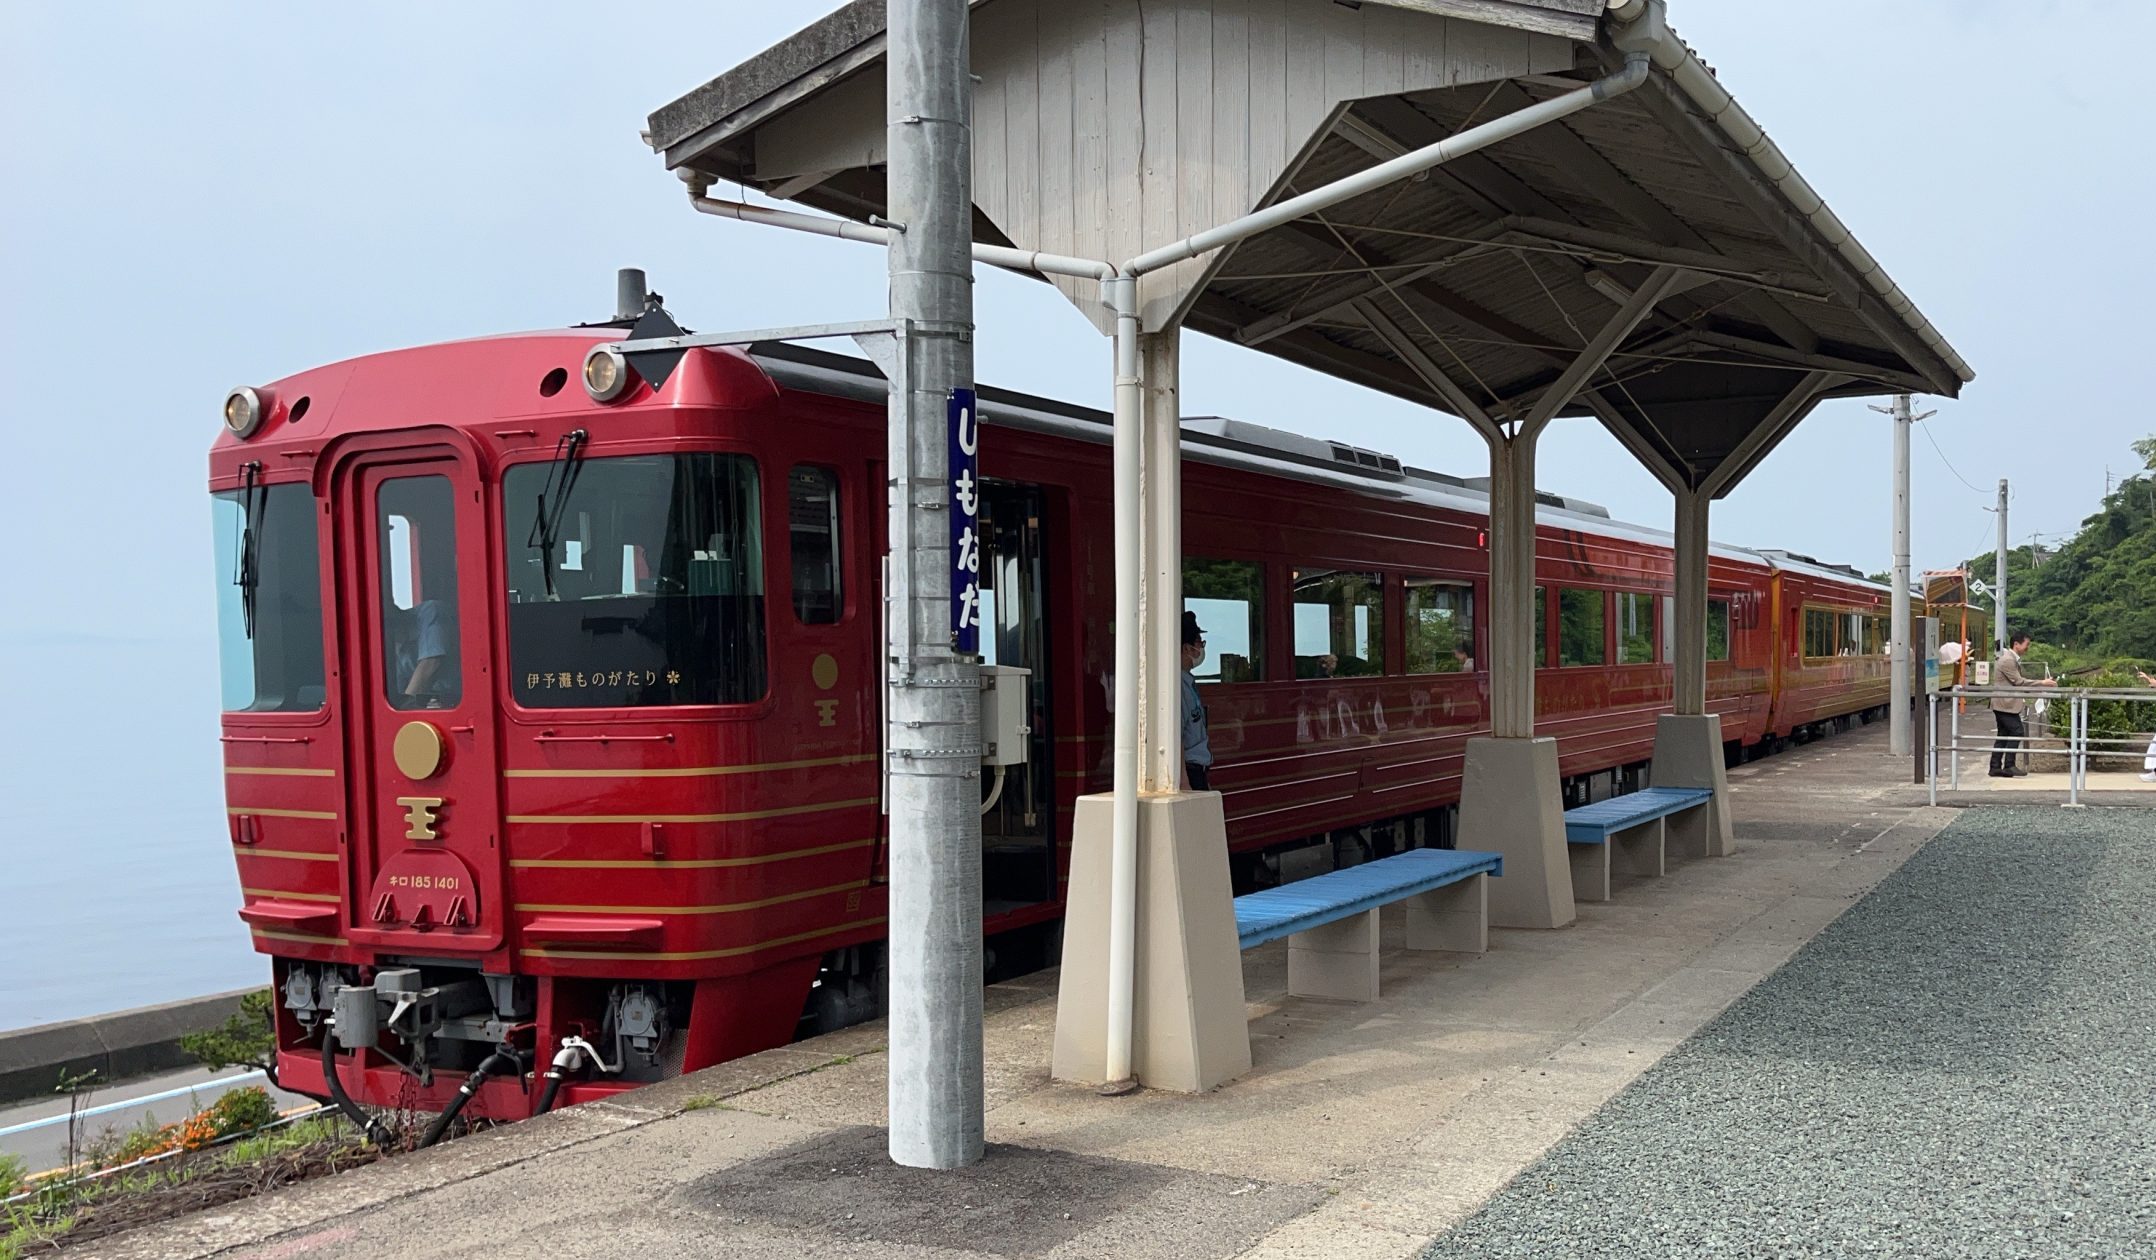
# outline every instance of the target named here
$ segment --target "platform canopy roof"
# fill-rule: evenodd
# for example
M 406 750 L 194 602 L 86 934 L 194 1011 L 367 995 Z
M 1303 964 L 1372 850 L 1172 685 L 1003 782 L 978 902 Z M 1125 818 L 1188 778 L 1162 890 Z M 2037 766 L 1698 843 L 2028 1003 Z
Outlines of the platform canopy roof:
M 1499 422 L 1523 416 L 1642 285 L 1669 283 L 1668 291 L 1559 415 L 1595 415 L 1669 485 L 1726 494 L 1821 398 L 1907 392 L 1955 395 L 1974 374 L 1687 47 L 1670 38 L 1640 89 L 1147 279 L 1146 326 L 1184 325 L 1444 411 L 1481 410 Z M 1587 0 L 973 0 L 976 239 L 1118 261 L 1611 74 L 1625 63 L 1623 15 Z M 647 138 L 670 166 L 861 221 L 883 212 L 883 3 L 858 0 L 653 113 Z M 1082 281 L 1057 282 L 1097 322 L 1106 313 Z M 1639 10 L 1644 0 L 1609 0 L 1612 10 Z

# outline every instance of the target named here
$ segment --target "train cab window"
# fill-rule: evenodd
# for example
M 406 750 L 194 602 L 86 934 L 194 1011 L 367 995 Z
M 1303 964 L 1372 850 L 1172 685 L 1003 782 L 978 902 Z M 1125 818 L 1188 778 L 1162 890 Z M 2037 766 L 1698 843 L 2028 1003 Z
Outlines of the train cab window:
M 307 483 L 290 483 L 213 495 L 214 530 L 220 578 L 217 600 L 223 710 L 230 712 L 312 712 L 324 707 L 326 696 L 316 501 Z
M 788 490 L 789 531 L 792 562 L 792 600 L 797 619 L 804 624 L 834 624 L 840 619 L 843 609 L 840 572 L 838 475 L 832 470 L 800 464 L 789 473 Z
M 1403 580 L 1405 604 L 1405 665 L 1407 674 L 1471 673 L 1476 671 L 1472 584 L 1409 576 Z
M 1618 664 L 1650 664 L 1655 661 L 1656 619 L 1656 599 L 1651 595 L 1629 592 L 1618 592 L 1615 597 L 1617 625 Z
M 1255 562 L 1186 557 L 1183 562 L 1183 608 L 1195 615 L 1206 636 L 1206 654 L 1191 673 L 1200 683 L 1237 683 L 1262 681 L 1264 656 L 1264 566 Z
M 1559 591 L 1559 667 L 1602 665 L 1606 663 L 1607 595 L 1604 591 L 1567 588 Z
M 746 703 L 763 697 L 766 685 L 764 563 L 757 464 L 747 456 L 711 453 L 590 458 L 573 478 L 546 461 L 513 465 L 503 478 L 510 686 L 516 701 L 526 707 L 579 708 Z
M 1381 574 L 1313 568 L 1293 570 L 1293 641 L 1297 678 L 1368 676 L 1384 673 L 1385 591 Z
M 385 697 L 393 709 L 453 708 L 461 699 L 460 619 L 454 488 L 447 476 L 426 475 L 384 479 L 376 494 L 376 543 L 379 556 L 381 635 Z

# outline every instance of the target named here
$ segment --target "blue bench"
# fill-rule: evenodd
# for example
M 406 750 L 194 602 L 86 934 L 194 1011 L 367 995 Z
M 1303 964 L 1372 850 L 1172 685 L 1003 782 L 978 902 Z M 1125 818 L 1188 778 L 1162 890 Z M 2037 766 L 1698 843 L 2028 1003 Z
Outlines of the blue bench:
M 1565 811 L 1564 820 L 1576 900 L 1608 901 L 1611 872 L 1658 877 L 1666 870 L 1668 819 L 1704 827 L 1706 806 L 1714 796 L 1708 789 L 1651 787 Z
M 1503 873 L 1500 853 L 1437 849 L 1417 849 L 1236 898 L 1234 908 L 1240 947 L 1245 950 L 1285 937 L 1289 944 L 1288 990 L 1293 995 L 1372 1001 L 1378 997 L 1380 907 L 1395 902 L 1407 902 L 1407 949 L 1482 953 L 1487 951 L 1487 878 Z

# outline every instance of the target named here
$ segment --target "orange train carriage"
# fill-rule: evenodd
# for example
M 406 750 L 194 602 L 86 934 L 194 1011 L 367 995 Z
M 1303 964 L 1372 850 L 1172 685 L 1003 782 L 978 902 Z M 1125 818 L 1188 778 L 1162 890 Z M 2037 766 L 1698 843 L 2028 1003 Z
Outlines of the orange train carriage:
M 278 985 L 278 1073 L 285 1088 L 382 1105 L 515 1117 L 703 1067 L 879 1013 L 886 863 L 879 769 L 878 581 L 884 542 L 884 383 L 866 363 L 783 345 L 689 351 L 657 389 L 631 373 L 603 403 L 579 379 L 588 350 L 623 334 L 607 325 L 411 348 L 321 367 L 233 395 L 209 465 L 218 543 L 227 813 L 247 924 Z M 1487 729 L 1485 495 L 1476 483 L 1404 467 L 1391 458 L 1228 420 L 1186 424 L 1186 600 L 1210 633 L 1202 681 L 1238 883 L 1263 885 L 1416 845 L 1448 844 L 1466 739 Z M 984 919 L 996 968 L 1046 959 L 1062 907 L 1074 799 L 1108 787 L 1111 556 L 1108 417 L 1059 403 L 983 389 L 984 658 L 1030 669 L 1031 746 L 984 812 Z M 1671 694 L 1669 536 L 1545 495 L 1537 537 L 1539 725 L 1559 740 L 1568 796 L 1583 800 L 1599 780 L 1638 773 Z M 1710 562 L 1709 695 L 1736 755 L 1863 717 L 1886 704 L 1885 587 L 1799 557 L 1716 546 Z

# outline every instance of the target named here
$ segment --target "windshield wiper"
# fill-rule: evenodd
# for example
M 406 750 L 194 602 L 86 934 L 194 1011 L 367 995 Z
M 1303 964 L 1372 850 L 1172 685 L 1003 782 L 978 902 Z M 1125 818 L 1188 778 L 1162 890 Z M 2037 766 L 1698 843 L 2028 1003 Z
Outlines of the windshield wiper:
M 243 515 L 242 529 L 239 536 L 234 582 L 240 588 L 245 638 L 254 638 L 260 580 L 260 533 L 265 520 L 268 488 L 261 480 L 262 463 L 250 462 L 244 465 L 240 499 Z
M 579 428 L 571 431 L 558 440 L 547 482 L 538 495 L 534 522 L 526 545 L 540 550 L 542 562 L 542 572 L 546 595 L 551 599 L 555 594 L 554 569 L 554 552 L 572 489 L 580 473 L 583 449 L 588 440 L 586 429 Z

